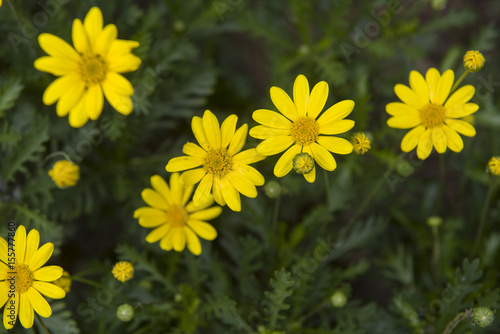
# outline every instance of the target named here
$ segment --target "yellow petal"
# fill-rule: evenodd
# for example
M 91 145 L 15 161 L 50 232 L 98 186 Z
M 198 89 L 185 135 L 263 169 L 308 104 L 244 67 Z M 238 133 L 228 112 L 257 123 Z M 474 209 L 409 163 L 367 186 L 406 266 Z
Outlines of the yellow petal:
M 92 7 L 87 14 L 84 20 L 84 27 L 86 32 L 89 39 L 89 43 L 93 51 L 94 46 L 96 43 L 97 39 L 103 28 L 103 18 L 101 10 L 97 7 Z
M 8 330 L 12 328 L 15 325 L 19 311 L 19 293 L 15 293 L 13 297 L 9 298 L 5 307 L 9 307 L 8 306 L 12 305 L 13 306 L 13 310 L 9 310 L 9 311 L 5 308 L 4 309 L 3 319 L 4 327 Z
M 304 174 L 304 177 L 307 182 L 312 183 L 315 181 L 316 175 L 316 166 L 314 166 L 311 172 L 307 174 Z M 312 156 L 313 156 L 312 150 L 311 150 L 309 146 L 304 146 L 302 151 L 305 153 L 307 153 Z
M 281 152 L 285 150 L 292 145 L 294 141 L 291 136 L 276 136 L 265 140 L 256 147 L 257 153 L 267 156 L 276 154 Z
M 50 105 L 56 102 L 61 96 L 67 92 L 67 87 L 75 80 L 75 76 L 64 76 L 59 78 L 58 78 L 51 83 L 44 92 L 42 100 L 45 105 Z
M 448 117 L 455 118 L 461 118 L 472 114 L 476 112 L 479 108 L 478 104 L 472 103 L 467 103 L 465 104 L 456 104 L 452 105 L 452 107 L 447 108 L 446 112 L 446 116 Z
M 153 175 L 150 179 L 150 182 L 153 188 L 157 193 L 161 195 L 167 204 L 171 204 L 173 202 L 171 194 L 170 189 L 166 182 L 161 176 L 157 175 Z
M 20 264 L 24 264 L 25 262 L 26 244 L 26 230 L 24 226 L 20 225 L 17 229 L 14 238 L 14 248 L 15 252 L 16 262 Z
M 77 103 L 70 111 L 69 116 L 69 123 L 72 127 L 77 128 L 79 128 L 86 124 L 89 119 L 85 109 L 85 105 L 83 95 L 82 97 Z
M 419 109 L 425 105 L 425 104 L 413 90 L 406 86 L 401 84 L 397 84 L 394 88 L 394 90 L 399 99 L 404 103 L 414 108 Z
M 186 240 L 187 246 L 190 252 L 195 255 L 200 255 L 202 251 L 201 245 L 198 237 L 196 236 L 192 230 L 187 227 L 183 228 L 186 238 Z
M 245 196 L 249 197 L 250 198 L 255 198 L 257 195 L 257 190 L 254 184 L 249 180 L 242 175 L 233 172 L 228 174 L 227 173 L 226 177 L 229 181 L 236 189 L 238 191 Z
M 475 92 L 475 90 L 474 86 L 470 85 L 466 85 L 456 90 L 450 97 L 446 102 L 444 105 L 447 109 L 455 105 L 462 105 L 468 102 L 473 96 Z
M 104 103 L 104 99 L 102 91 L 100 85 L 90 85 L 84 95 L 84 99 L 85 107 L 87 111 L 87 114 L 91 120 L 97 120 L 101 114 L 103 109 Z
M 290 129 L 279 129 L 273 128 L 266 126 L 260 125 L 254 127 L 250 129 L 249 134 L 251 137 L 259 139 L 267 139 L 274 136 L 287 135 L 291 134 L 290 133 Z
M 147 243 L 152 243 L 156 242 L 161 239 L 167 239 L 170 237 L 169 232 L 171 232 L 171 225 L 169 224 L 165 224 L 158 227 L 153 230 L 147 235 L 145 239 Z
M 243 151 L 233 156 L 233 162 L 237 163 L 242 165 L 249 164 L 260 161 L 265 159 L 265 156 L 258 153 L 256 149 L 250 149 Z
M 437 127 L 432 129 L 432 141 L 435 148 L 438 153 L 443 153 L 446 151 L 447 145 L 447 138 L 445 133 L 442 128 Z
M 321 81 L 315 85 L 310 95 L 309 100 L 307 104 L 307 116 L 308 116 L 314 119 L 318 116 L 324 107 L 325 104 L 328 97 L 328 92 L 329 90 L 328 85 L 325 81 Z
M 293 121 L 298 118 L 298 114 L 295 105 L 286 92 L 282 89 L 278 87 L 271 87 L 270 92 L 271 98 L 273 103 L 276 107 L 284 116 Z
M 60 299 L 64 298 L 66 294 L 64 290 L 61 288 L 53 284 L 45 282 L 35 281 L 34 281 L 32 286 L 39 292 L 43 295 L 50 298 L 55 299 Z
M 183 153 L 184 153 L 191 156 L 205 159 L 207 152 L 199 146 L 193 143 L 187 142 L 183 147 Z
M 151 207 L 163 210 L 168 210 L 169 206 L 165 199 L 157 192 L 152 189 L 149 188 L 145 188 L 141 193 L 141 195 L 144 201 Z
M 292 124 L 289 120 L 280 114 L 276 112 L 264 109 L 259 109 L 253 112 L 252 117 L 255 121 L 263 125 L 279 129 L 290 129 Z
M 265 181 L 265 180 L 261 173 L 259 172 L 254 168 L 250 166 L 246 165 L 240 165 L 238 168 L 237 172 L 241 173 L 243 176 L 247 178 L 256 185 L 260 186 L 264 185 Z
M 392 117 L 387 120 L 387 125 L 390 127 L 400 129 L 405 129 L 412 128 L 421 124 L 421 120 L 420 117 L 416 116 L 394 116 L 396 117 Z
M 248 126 L 247 124 L 243 124 L 240 128 L 237 129 L 230 143 L 227 152 L 228 156 L 232 156 L 239 152 L 243 147 L 246 141 L 247 136 L 248 132 Z
M 29 262 L 37 250 L 38 250 L 40 237 L 39 238 L 39 233 L 37 230 L 33 229 L 28 233 L 26 244 L 25 262 Z
M 193 202 L 196 207 L 203 205 L 209 198 L 213 182 L 213 178 L 214 178 L 213 174 L 206 174 L 202 179 L 199 184 L 198 187 L 195 192 L 193 198 Z
M 192 213 L 204 210 L 208 208 L 214 204 L 214 200 L 212 194 L 210 194 L 209 197 L 209 199 L 201 205 L 196 207 L 192 201 L 188 203 L 186 201 L 187 205 L 184 205 L 186 210 L 191 216 L 191 212 Z M 214 188 L 215 182 L 218 178 L 215 177 L 213 181 L 213 186 Z
M 293 90 L 293 96 L 294 102 L 296 106 L 298 114 L 301 117 L 306 116 L 306 109 L 309 98 L 309 85 L 307 80 L 304 75 L 298 75 L 294 83 Z
M 328 151 L 339 154 L 348 154 L 352 153 L 353 149 L 353 147 L 352 143 L 345 139 L 336 137 L 324 136 L 319 136 L 317 141 L 321 146 L 325 147 Z
M 443 131 L 444 131 L 447 137 L 447 144 L 449 149 L 455 152 L 459 152 L 462 151 L 463 147 L 464 146 L 463 141 L 459 134 L 457 132 L 446 125 L 443 126 Z
M 438 70 L 434 68 L 430 68 L 426 73 L 426 81 L 428 85 L 429 89 L 430 100 L 432 101 L 434 97 L 440 77 L 441 77 Z
M 210 111 L 206 110 L 203 116 L 203 125 L 207 139 L 209 144 L 212 149 L 220 149 L 221 145 L 221 132 L 220 128 L 219 123 L 215 115 Z
M 337 166 L 336 161 L 328 150 L 322 146 L 316 143 L 312 143 L 308 146 L 312 150 L 314 160 L 324 169 L 329 171 L 333 171 Z
M 179 173 L 173 173 L 170 177 L 169 183 L 170 185 L 170 189 L 171 199 L 174 204 L 181 204 L 181 203 L 183 199 L 185 190 L 189 190 L 189 194 L 190 194 L 192 190 L 189 186 L 185 188 L 180 182 L 180 177 Z
M 331 135 L 343 133 L 347 131 L 348 131 L 354 127 L 355 123 L 353 120 L 343 119 L 344 120 L 330 122 L 325 124 L 320 124 L 319 128 L 319 132 L 320 134 Z
M 417 155 L 419 159 L 424 160 L 429 156 L 432 150 L 433 146 L 432 138 L 431 135 L 432 131 L 431 129 L 427 129 L 421 136 L 417 147 Z
M 172 250 L 173 246 L 172 234 L 171 233 L 162 238 L 159 245 L 160 245 L 161 249 L 168 251 Z
M 38 38 L 39 43 L 42 49 L 48 54 L 55 57 L 67 58 L 77 62 L 80 60 L 80 56 L 70 44 L 58 37 L 54 35 L 46 33 L 41 33 Z
M 139 42 L 130 40 L 123 40 L 117 39 L 112 42 L 112 44 L 108 52 L 108 58 L 111 57 L 118 57 L 130 54 L 131 50 L 140 46 Z M 114 68 L 113 71 L 115 71 Z
M 399 102 L 393 102 L 386 105 L 386 109 L 387 113 L 393 116 L 402 116 L 419 117 L 419 113 L 418 110 L 406 104 Z
M 7 257 L 8 251 L 8 244 L 6 240 L 1 237 L 0 238 L 0 261 L 4 263 L 8 263 L 8 255 Z M 1 304 L 0 307 L 1 309 Z
M 476 132 L 475 128 L 469 123 L 461 120 L 452 119 L 448 119 L 447 118 L 446 123 L 449 127 L 453 129 L 459 133 L 465 136 L 471 137 L 475 136 Z
M 223 121 L 221 128 L 221 148 L 226 149 L 234 135 L 238 118 L 236 115 L 232 114 Z
M 116 56 L 112 56 L 111 53 L 112 48 L 116 41 L 112 45 L 108 54 L 106 60 L 108 64 L 108 70 L 113 72 L 122 73 L 129 72 L 137 70 L 140 66 L 142 62 L 140 58 L 132 54 L 128 54 Z
M 49 282 L 59 279 L 63 274 L 63 269 L 59 266 L 48 266 L 40 268 L 33 272 L 33 276 L 35 280 Z
M 56 107 L 57 114 L 60 118 L 68 115 L 69 111 L 75 107 L 77 103 L 82 100 L 85 87 L 85 83 L 77 76 L 70 75 L 56 80 L 53 84 L 58 80 L 63 79 L 65 80 L 60 84 L 66 84 L 67 89 L 66 87 L 65 91 L 61 91 L 61 95 Z M 54 99 L 54 96 L 51 96 L 50 99 Z M 52 92 L 47 92 L 47 94 L 52 94 Z M 53 88 L 59 88 L 59 83 L 58 86 Z M 46 89 L 48 90 L 51 86 Z
M 229 181 L 227 178 L 223 178 L 222 180 L 221 178 L 220 188 L 224 199 L 230 209 L 237 212 L 241 211 L 241 202 L 239 193 Z
M 275 176 L 280 177 L 282 177 L 289 173 L 293 167 L 292 162 L 294 157 L 299 153 L 300 153 L 302 146 L 297 144 L 295 144 L 290 148 L 280 157 L 275 166 L 274 171 Z
M 180 178 L 180 182 L 185 186 L 191 186 L 197 183 L 207 174 L 205 170 L 202 168 L 198 168 L 196 169 L 190 170 L 183 173 Z
M 213 207 L 210 207 L 210 208 L 194 212 L 189 214 L 189 220 L 201 220 L 205 221 L 207 220 L 211 220 L 219 216 L 222 212 L 222 208 L 217 206 Z
M 324 112 L 321 116 L 317 121 L 320 126 L 341 120 L 347 116 L 351 113 L 355 105 L 354 101 L 350 100 L 344 100 L 335 104 Z
M 127 115 L 131 113 L 133 109 L 133 105 L 130 96 L 117 93 L 110 89 L 108 85 L 103 84 L 103 91 L 106 99 L 115 110 L 124 115 Z
M 23 327 L 27 328 L 31 328 L 33 326 L 34 316 L 34 311 L 32 306 L 31 305 L 28 295 L 25 293 L 21 293 L 20 296 L 19 315 L 19 319 Z
M 420 73 L 416 71 L 411 71 L 410 73 L 409 80 L 411 89 L 415 92 L 422 102 L 424 104 L 430 103 L 429 102 L 430 95 L 429 92 L 429 88 L 426 81 Z
M 222 194 L 221 183 L 219 178 L 214 178 L 213 183 L 212 192 L 213 190 L 213 198 L 219 205 L 224 206 L 226 205 L 226 203 Z
M 165 168 L 169 172 L 176 172 L 185 170 L 193 168 L 200 166 L 204 163 L 204 159 L 199 157 L 185 156 L 183 156 L 179 157 L 171 158 Z
M 148 207 L 142 207 L 134 211 L 134 218 L 139 218 L 139 224 L 143 227 L 149 228 L 156 227 L 166 222 L 166 216 L 165 211 L 159 209 Z
M 123 95 L 133 95 L 134 89 L 130 81 L 120 74 L 113 72 L 108 72 L 105 79 L 102 84 L 104 89 L 110 92 Z
M 100 55 L 104 58 L 106 57 L 110 47 L 112 43 L 117 37 L 118 32 L 116 26 L 113 24 L 107 24 L 97 38 L 96 43 L 94 47 L 94 52 Z
M 187 224 L 198 236 L 206 240 L 214 240 L 217 236 L 217 232 L 215 228 L 211 225 L 203 221 L 198 220 L 194 219 L 192 220 L 190 219 Z
M 454 80 L 454 73 L 452 70 L 448 70 L 443 73 L 438 82 L 437 86 L 431 99 L 431 102 L 436 104 L 443 105 L 450 93 Z
M 90 46 L 88 37 L 84 28 L 83 25 L 82 21 L 79 19 L 75 19 L 73 22 L 72 32 L 72 36 L 73 44 L 75 48 L 79 53 L 84 54 L 89 52 L 90 50 Z
M 196 116 L 192 118 L 192 130 L 195 137 L 202 148 L 207 151 L 210 149 L 208 140 L 203 126 L 203 122 L 202 118 Z
M 26 291 L 26 293 L 32 306 L 37 313 L 41 316 L 46 318 L 52 315 L 52 311 L 50 306 L 48 303 L 41 295 L 37 290 L 31 287 Z
M 69 75 L 74 73 L 78 73 L 79 69 L 78 67 L 78 63 L 71 59 L 60 57 L 52 57 L 46 56 L 37 59 L 34 63 L 35 68 L 40 71 L 46 72 L 52 74 L 56 76 L 60 76 Z
M 36 251 L 26 264 L 29 266 L 32 271 L 35 271 L 45 264 L 48 261 L 52 254 L 54 249 L 54 245 L 50 242 L 45 244 Z
M 417 127 L 408 132 L 404 137 L 401 143 L 401 148 L 403 152 L 408 152 L 414 149 L 418 144 L 421 136 L 425 131 L 425 127 L 421 125 Z
M 174 250 L 179 252 L 184 250 L 186 243 L 186 236 L 183 228 L 173 228 L 171 234 L 172 232 L 172 238 L 173 248 Z

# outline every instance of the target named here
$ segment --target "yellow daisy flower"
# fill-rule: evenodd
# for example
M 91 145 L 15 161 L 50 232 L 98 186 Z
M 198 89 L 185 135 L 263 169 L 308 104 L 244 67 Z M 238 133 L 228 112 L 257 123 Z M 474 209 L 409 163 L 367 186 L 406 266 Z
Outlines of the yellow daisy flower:
M 201 180 L 194 194 L 193 202 L 196 207 L 201 206 L 209 197 L 211 191 L 216 202 L 222 206 L 227 205 L 234 211 L 241 211 L 240 193 L 248 197 L 253 198 L 257 196 L 256 186 L 264 185 L 265 179 L 256 169 L 248 165 L 266 158 L 258 153 L 254 148 L 240 152 L 246 141 L 248 126 L 244 124 L 236 130 L 237 115 L 230 115 L 219 128 L 218 118 L 207 109 L 202 117 L 192 117 L 192 130 L 201 147 L 193 143 L 184 144 L 183 151 L 187 156 L 173 158 L 167 163 L 166 170 L 172 172 L 188 170 L 181 175 L 180 182 L 186 186 L 192 186 Z
M 56 162 L 51 170 L 49 170 L 48 174 L 53 180 L 59 188 L 64 188 L 74 186 L 78 182 L 79 178 L 79 166 L 69 161 L 65 160 L 61 160 Z
M 89 119 L 94 120 L 98 119 L 103 109 L 104 99 L 103 94 L 112 107 L 122 114 L 127 115 L 131 113 L 133 108 L 131 97 L 135 91 L 129 81 L 119 73 L 134 71 L 141 65 L 141 59 L 132 54 L 131 50 L 138 47 L 139 43 L 135 41 L 117 39 L 117 27 L 113 24 L 109 24 L 103 27 L 103 18 L 101 10 L 93 6 L 89 11 L 83 22 L 78 19 L 73 20 L 72 36 L 74 48 L 57 36 L 46 33 L 41 34 L 38 39 L 41 47 L 48 55 L 37 59 L 34 64 L 35 68 L 41 71 L 50 73 L 60 77 L 50 84 L 45 91 L 43 97 L 44 104 L 51 105 L 57 101 L 56 111 L 58 116 L 63 117 L 69 114 L 69 124 L 76 128 L 83 126 Z
M 129 262 L 125 261 L 120 261 L 115 264 L 112 270 L 112 273 L 114 277 L 118 280 L 122 282 L 125 282 L 129 280 L 133 277 L 134 273 L 134 269 L 133 265 Z
M 149 243 L 160 241 L 160 247 L 168 252 L 173 249 L 176 251 L 183 251 L 186 245 L 191 252 L 196 255 L 201 254 L 202 249 L 198 237 L 208 240 L 212 240 L 216 238 L 217 234 L 215 228 L 206 222 L 219 216 L 222 212 L 222 208 L 217 206 L 210 207 L 213 203 L 213 199 L 206 200 L 202 206 L 195 207 L 193 203 L 188 201 L 193 191 L 194 186 L 189 186 L 185 188 L 181 185 L 179 173 L 173 173 L 170 178 L 170 187 L 161 176 L 155 175 L 151 177 L 151 183 L 153 189 L 147 188 L 143 190 L 141 195 L 143 199 L 150 207 L 142 207 L 134 211 L 134 218 L 138 218 L 141 226 L 148 228 L 156 228 L 147 235 L 146 240 Z
M 318 118 L 326 102 L 328 95 L 328 84 L 323 81 L 316 84 L 310 94 L 308 81 L 305 76 L 299 75 L 295 81 L 293 89 L 293 101 L 282 88 L 272 87 L 270 91 L 271 98 L 279 113 L 274 111 L 262 109 L 254 111 L 253 119 L 262 125 L 254 127 L 250 130 L 250 136 L 265 140 L 256 147 L 258 153 L 267 156 L 274 155 L 284 151 L 274 168 L 274 174 L 278 177 L 282 177 L 289 173 L 293 167 L 293 158 L 300 153 L 308 153 L 324 170 L 333 171 L 337 166 L 336 161 L 330 152 L 341 154 L 350 154 L 354 148 L 350 142 L 342 138 L 328 136 L 349 131 L 354 125 L 354 121 L 343 119 L 353 111 L 354 103 L 351 99 L 339 102 L 328 109 Z M 309 182 L 314 182 L 316 175 L 315 166 L 310 173 L 304 174 L 305 179 Z
M 392 117 L 388 119 L 387 123 L 391 128 L 405 129 L 414 128 L 404 136 L 401 145 L 402 151 L 408 152 L 417 147 L 417 158 L 424 160 L 429 156 L 434 146 L 438 153 L 444 153 L 447 148 L 455 152 L 460 152 L 463 148 L 463 142 L 459 134 L 470 137 L 477 133 L 471 124 L 460 119 L 476 112 L 479 107 L 474 103 L 467 103 L 474 95 L 475 89 L 471 84 L 462 87 L 450 95 L 454 80 L 454 72 L 450 70 L 445 71 L 442 76 L 436 68 L 431 68 L 427 71 L 425 79 L 418 71 L 412 71 L 409 77 L 410 87 L 398 83 L 394 88 L 396 94 L 402 102 L 394 102 L 387 104 L 386 110 Z
M 48 242 L 38 249 L 40 239 L 38 231 L 33 228 L 26 237 L 26 229 L 21 224 L 18 228 L 13 239 L 9 238 L 9 242 L 0 237 L 0 307 L 5 305 L 3 318 L 3 322 L 6 329 L 12 328 L 16 322 L 18 316 L 23 327 L 32 328 L 34 319 L 34 310 L 42 317 L 49 317 L 52 313 L 51 307 L 42 295 L 54 299 L 64 298 L 66 294 L 64 290 L 50 282 L 59 279 L 63 273 L 63 269 L 58 266 L 50 266 L 42 267 L 48 260 L 53 253 L 54 245 Z

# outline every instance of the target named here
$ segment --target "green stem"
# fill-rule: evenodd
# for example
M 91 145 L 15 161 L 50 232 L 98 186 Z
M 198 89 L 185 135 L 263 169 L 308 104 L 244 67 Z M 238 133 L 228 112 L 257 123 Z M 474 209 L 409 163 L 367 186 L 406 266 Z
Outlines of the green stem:
M 496 179 L 495 175 L 491 175 L 490 185 L 489 186 L 484 204 L 483 205 L 482 212 L 480 218 L 480 220 L 477 232 L 472 255 L 473 259 L 477 253 L 482 237 L 487 213 L 492 196 L 495 183 Z
M 472 308 L 459 313 L 455 316 L 455 318 L 450 321 L 445 329 L 442 334 L 451 334 L 454 329 L 456 328 L 461 321 L 472 316 L 474 312 L 475 309 Z
M 276 198 L 275 203 L 275 205 L 273 211 L 272 221 L 271 228 L 271 237 L 274 245 L 275 243 L 277 248 L 278 246 L 278 239 L 279 241 L 278 234 L 278 223 L 279 213 L 281 198 L 281 194 Z
M 101 284 L 88 279 L 83 278 L 76 276 L 66 276 L 69 278 L 74 281 L 85 283 L 101 289 L 103 289 L 106 287 Z
M 450 96 L 451 95 L 463 80 L 466 77 L 469 72 L 467 71 L 465 71 L 461 76 L 455 83 L 452 87 L 450 92 Z
M 37 318 L 40 323 L 41 326 L 46 334 L 50 334 L 50 333 L 44 324 L 43 320 L 41 318 L 37 312 L 34 312 Z
M 330 191 L 329 180 L 328 171 L 324 170 L 323 169 L 325 183 L 326 201 L 326 211 L 329 218 L 330 216 L 330 206 L 331 200 Z M 321 232 L 322 234 L 326 232 L 326 228 L 328 224 L 328 219 L 325 218 L 322 224 Z
M 444 156 L 443 154 L 439 154 L 440 177 L 439 190 L 439 195 L 438 199 L 436 203 L 436 208 L 435 212 L 439 217 L 441 209 L 443 205 L 445 190 L 445 184 L 446 172 Z
M 440 244 L 439 231 L 438 226 L 431 226 L 433 237 L 433 262 L 434 272 L 436 280 L 436 282 L 440 282 Z

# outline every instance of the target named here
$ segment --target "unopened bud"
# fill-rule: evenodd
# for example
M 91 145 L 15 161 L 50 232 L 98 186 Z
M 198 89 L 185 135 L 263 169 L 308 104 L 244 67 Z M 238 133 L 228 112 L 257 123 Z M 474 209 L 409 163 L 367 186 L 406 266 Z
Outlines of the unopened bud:
M 315 162 L 312 156 L 307 153 L 303 152 L 298 154 L 293 158 L 293 168 L 298 174 L 302 174 L 302 175 L 310 173 L 313 169 L 315 165 Z
M 469 72 L 476 72 L 482 69 L 484 65 L 485 61 L 485 59 L 483 55 L 478 51 L 472 50 L 468 51 L 467 51 L 463 58 L 463 64 L 465 69 Z
M 127 322 L 133 319 L 134 314 L 134 310 L 133 307 L 128 304 L 123 304 L 119 306 L 117 310 L 117 315 L 118 319 L 124 322 Z

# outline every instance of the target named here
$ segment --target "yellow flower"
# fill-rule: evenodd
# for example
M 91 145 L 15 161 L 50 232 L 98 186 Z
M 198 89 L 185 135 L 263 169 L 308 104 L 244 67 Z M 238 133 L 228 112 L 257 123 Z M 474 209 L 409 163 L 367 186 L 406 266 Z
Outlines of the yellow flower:
M 476 72 L 480 70 L 484 67 L 485 59 L 483 55 L 478 51 L 472 50 L 468 51 L 467 51 L 463 58 L 463 64 L 465 69 L 469 72 Z
M 16 322 L 18 316 L 23 327 L 32 328 L 34 319 L 34 311 L 44 318 L 51 316 L 52 312 L 50 305 L 42 296 L 43 295 L 52 299 L 60 299 L 65 297 L 65 291 L 51 282 L 61 277 L 64 270 L 58 266 L 51 266 L 41 267 L 50 259 L 55 246 L 51 243 L 47 243 L 38 249 L 40 237 L 38 231 L 33 228 L 26 237 L 26 229 L 22 225 L 17 228 L 13 241 L 9 237 L 9 243 L 0 236 L 0 307 L 5 304 L 3 322 L 6 329 L 12 328 Z
M 213 203 L 211 196 L 201 207 L 195 207 L 193 202 L 188 202 L 195 186 L 189 186 L 185 188 L 181 185 L 179 173 L 173 173 L 170 178 L 170 186 L 166 183 L 164 179 L 157 175 L 151 176 L 151 184 L 153 189 L 147 188 L 143 190 L 141 195 L 143 199 L 150 207 L 142 207 L 134 211 L 134 218 L 138 218 L 141 226 L 148 228 L 156 228 L 147 235 L 146 240 L 149 243 L 160 241 L 160 247 L 168 252 L 173 249 L 176 251 L 183 251 L 187 242 L 187 247 L 193 254 L 197 255 L 201 254 L 202 249 L 198 236 L 207 240 L 212 240 L 216 238 L 217 233 L 213 226 L 205 222 L 219 216 L 222 212 L 222 208 L 217 206 L 210 207 Z
M 61 160 L 56 162 L 51 170 L 49 170 L 48 174 L 54 181 L 59 188 L 64 188 L 74 186 L 78 182 L 79 178 L 79 166 L 69 161 L 65 160 Z
M 134 269 L 133 265 L 129 262 L 125 261 L 120 261 L 115 264 L 112 270 L 112 273 L 114 277 L 118 280 L 122 282 L 125 282 L 129 280 L 133 277 L 134 273 Z
M 256 147 L 258 153 L 267 156 L 274 155 L 286 150 L 275 165 L 274 174 L 278 177 L 283 177 L 291 171 L 293 158 L 299 153 L 308 153 L 323 168 L 332 172 L 337 166 L 335 159 L 330 152 L 341 154 L 348 154 L 352 152 L 354 146 L 348 141 L 341 138 L 330 136 L 348 131 L 354 126 L 354 121 L 343 119 L 353 111 L 354 103 L 351 99 L 339 102 L 328 109 L 318 118 L 326 102 L 328 95 L 328 84 L 323 81 L 316 84 L 310 94 L 308 81 L 305 76 L 299 75 L 295 81 L 293 89 L 293 101 L 282 88 L 272 87 L 270 91 L 271 99 L 280 113 L 274 111 L 262 109 L 254 111 L 253 119 L 262 125 L 254 127 L 250 130 L 250 136 L 265 140 Z M 314 182 L 316 175 L 316 167 L 311 172 L 303 175 L 308 182 Z
M 117 39 L 117 27 L 113 24 L 109 24 L 103 27 L 103 18 L 101 10 L 96 7 L 92 7 L 86 16 L 83 22 L 78 19 L 73 20 L 72 36 L 74 48 L 60 38 L 52 34 L 44 33 L 39 36 L 39 42 L 42 49 L 49 55 L 37 59 L 34 64 L 35 68 L 41 71 L 47 72 L 60 77 L 50 84 L 45 91 L 43 98 L 44 105 L 52 105 L 58 100 L 56 110 L 58 116 L 63 117 L 69 114 L 69 124 L 76 128 L 83 126 L 89 119 L 94 120 L 98 119 L 103 109 L 104 99 L 103 94 L 114 109 L 125 115 L 131 114 L 133 108 L 131 98 L 134 90 L 130 82 L 119 73 L 134 71 L 140 66 L 141 60 L 130 52 L 140 44 L 135 41 Z
M 351 138 L 351 143 L 353 144 L 354 152 L 361 155 L 365 154 L 371 147 L 370 141 L 367 136 L 363 133 L 355 133 Z
M 236 130 L 237 115 L 230 115 L 219 128 L 218 118 L 207 109 L 202 117 L 192 117 L 192 130 L 201 147 L 193 143 L 184 144 L 183 151 L 187 156 L 172 158 L 166 166 L 166 171 L 173 172 L 188 170 L 181 175 L 180 182 L 185 186 L 192 186 L 201 180 L 194 194 L 193 202 L 196 207 L 202 206 L 212 192 L 216 202 L 222 206 L 227 205 L 234 211 L 241 211 L 240 193 L 248 197 L 253 198 L 257 196 L 256 186 L 264 185 L 265 179 L 256 169 L 248 165 L 266 158 L 258 153 L 254 148 L 240 152 L 246 141 L 248 126 L 244 124 Z
M 500 157 L 492 157 L 489 162 L 488 164 L 488 168 L 489 172 L 495 175 L 500 175 Z
M 437 69 L 431 68 L 427 71 L 425 79 L 419 72 L 413 71 L 409 75 L 410 87 L 398 83 L 394 88 L 396 94 L 402 102 L 393 102 L 386 105 L 386 110 L 392 117 L 388 119 L 387 123 L 391 128 L 405 129 L 414 128 L 404 136 L 401 145 L 402 151 L 408 152 L 417 147 L 417 156 L 423 160 L 429 156 L 434 146 L 438 153 L 444 153 L 447 148 L 455 152 L 460 152 L 463 148 L 463 142 L 458 133 L 471 138 L 477 133 L 471 124 L 460 119 L 476 112 L 479 107 L 474 103 L 466 103 L 474 96 L 475 88 L 471 85 L 467 85 L 457 90 L 450 96 L 454 80 L 454 72 L 450 70 L 445 71 L 441 77 Z
M 70 292 L 72 283 L 72 281 L 68 272 L 67 271 L 63 271 L 63 276 L 58 279 L 52 282 L 52 283 L 61 288 L 67 293 Z

